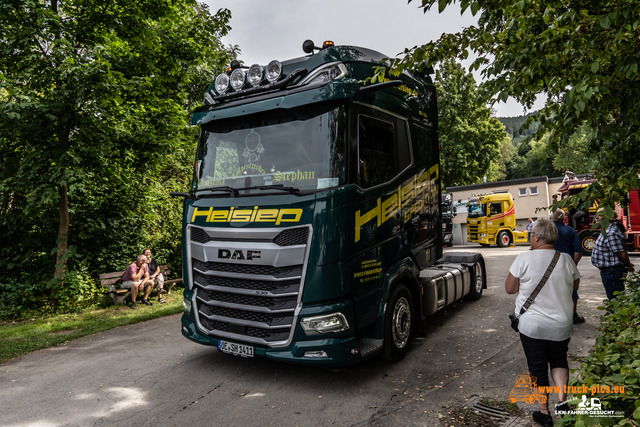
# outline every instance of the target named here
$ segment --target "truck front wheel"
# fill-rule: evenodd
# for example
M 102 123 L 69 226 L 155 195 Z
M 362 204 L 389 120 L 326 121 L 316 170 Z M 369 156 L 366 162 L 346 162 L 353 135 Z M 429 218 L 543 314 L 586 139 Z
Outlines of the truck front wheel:
M 395 286 L 392 291 L 388 301 L 385 313 L 384 328 L 384 338 L 383 347 L 381 355 L 384 359 L 392 361 L 400 360 L 407 352 L 412 330 L 412 300 L 410 292 L 405 285 L 400 283 Z
M 507 231 L 502 231 L 498 234 L 497 241 L 498 246 L 503 247 L 509 247 L 511 243 L 511 234 Z

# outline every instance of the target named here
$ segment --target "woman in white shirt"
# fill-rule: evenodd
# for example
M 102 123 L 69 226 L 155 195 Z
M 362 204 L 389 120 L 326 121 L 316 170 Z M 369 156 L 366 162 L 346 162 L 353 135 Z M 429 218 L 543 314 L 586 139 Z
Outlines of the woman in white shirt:
M 549 386 L 548 370 L 550 366 L 555 386 L 560 387 L 558 410 L 568 410 L 565 400 L 564 386 L 568 384 L 569 375 L 567 359 L 568 346 L 573 330 L 573 310 L 572 291 L 578 289 L 580 276 L 573 260 L 569 255 L 561 253 L 556 265 L 544 286 L 526 312 L 520 315 L 521 308 L 542 279 L 556 252 L 553 247 L 558 235 L 556 226 L 549 219 L 541 218 L 534 223 L 530 237 L 531 251 L 519 255 L 514 261 L 509 271 L 509 275 L 505 283 L 505 289 L 508 294 L 516 294 L 515 315 L 520 317 L 519 326 L 520 337 L 532 380 L 536 380 L 538 387 Z M 553 419 L 549 413 L 547 399 L 539 399 L 546 403 L 539 403 L 540 411 L 533 412 L 533 418 L 537 423 L 546 427 L 553 427 Z M 549 393 L 539 393 L 545 395 Z

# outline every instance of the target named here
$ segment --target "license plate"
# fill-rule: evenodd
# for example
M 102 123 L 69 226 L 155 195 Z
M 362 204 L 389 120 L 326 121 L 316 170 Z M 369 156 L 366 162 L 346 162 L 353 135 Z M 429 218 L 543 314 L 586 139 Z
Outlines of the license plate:
M 246 357 L 254 357 L 254 346 L 248 346 L 229 342 L 220 340 L 218 342 L 218 350 L 219 350 L 225 353 L 232 354 L 237 356 Z

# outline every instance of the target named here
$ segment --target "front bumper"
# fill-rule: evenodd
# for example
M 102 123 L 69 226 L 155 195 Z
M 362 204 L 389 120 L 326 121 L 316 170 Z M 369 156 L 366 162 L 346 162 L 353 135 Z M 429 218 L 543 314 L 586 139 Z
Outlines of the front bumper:
M 275 349 L 255 347 L 254 352 L 257 357 L 264 357 L 283 362 L 307 365 L 324 366 L 343 366 L 358 363 L 375 354 L 375 352 L 363 356 L 359 349 L 359 344 L 353 336 L 337 338 L 330 338 L 326 336 L 302 340 L 295 340 L 287 347 Z M 200 344 L 218 347 L 218 339 L 203 334 L 199 332 L 194 322 L 185 315 L 182 316 L 182 334 L 188 339 Z M 305 353 L 309 354 L 315 352 L 324 352 L 327 357 L 305 357 Z

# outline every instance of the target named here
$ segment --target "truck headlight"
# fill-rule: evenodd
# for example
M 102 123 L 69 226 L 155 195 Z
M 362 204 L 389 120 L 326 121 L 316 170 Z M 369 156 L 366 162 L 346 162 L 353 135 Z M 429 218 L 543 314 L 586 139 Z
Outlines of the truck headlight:
M 188 315 L 192 314 L 191 313 L 192 305 L 191 301 L 186 298 L 184 298 L 183 301 L 184 312 Z
M 344 331 L 350 328 L 344 315 L 340 312 L 326 315 L 301 318 L 300 324 L 307 335 L 311 335 L 323 333 Z
M 485 238 L 487 235 L 486 233 L 482 233 L 478 236 L 481 238 Z

